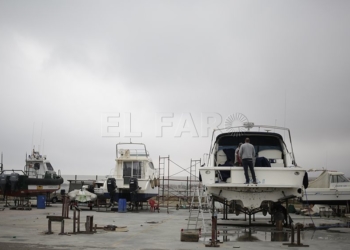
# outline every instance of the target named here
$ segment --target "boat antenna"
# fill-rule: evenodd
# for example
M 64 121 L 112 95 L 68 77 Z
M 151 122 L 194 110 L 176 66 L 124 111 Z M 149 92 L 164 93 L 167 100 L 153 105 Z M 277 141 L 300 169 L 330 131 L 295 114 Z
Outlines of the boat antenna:
M 3 170 L 3 154 L 1 151 L 1 157 L 0 168 L 0 172 L 4 171 Z
M 41 130 L 41 134 L 39 144 L 38 150 L 40 153 L 40 144 L 42 141 L 42 137 L 43 127 L 43 123 L 42 121 Z
M 33 126 L 32 137 L 32 147 L 34 147 L 34 134 L 35 122 L 33 122 Z
M 284 128 L 286 127 L 286 112 L 287 98 L 286 100 L 287 96 L 286 91 L 285 89 L 285 99 L 284 114 Z M 284 141 L 285 139 L 285 130 L 284 130 L 283 139 Z

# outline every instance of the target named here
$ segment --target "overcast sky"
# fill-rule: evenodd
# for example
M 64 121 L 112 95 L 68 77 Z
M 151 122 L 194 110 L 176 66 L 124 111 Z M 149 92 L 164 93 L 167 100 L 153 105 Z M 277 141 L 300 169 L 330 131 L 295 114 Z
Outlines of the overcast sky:
M 291 129 L 297 165 L 307 168 L 325 168 L 344 171 L 349 177 L 348 157 L 350 148 L 349 84 L 350 74 L 350 1 L 134 1 L 28 1 L 0 0 L 0 150 L 4 153 L 4 167 L 23 169 L 26 152 L 31 152 L 33 144 L 47 155 L 55 169 L 60 169 L 62 174 L 109 174 L 115 163 L 115 143 L 129 141 L 145 143 L 157 167 L 159 156 L 170 156 L 173 161 L 185 168 L 189 167 L 190 159 L 199 159 L 209 151 L 210 138 L 202 127 L 203 116 L 221 117 L 221 128 L 230 116 L 240 113 L 256 124 L 285 126 Z M 177 173 L 178 169 L 173 164 L 169 174 Z M 172 127 L 163 127 L 162 136 L 158 136 L 161 126 L 169 126 L 172 122 Z M 116 125 L 108 131 L 106 127 L 112 124 Z

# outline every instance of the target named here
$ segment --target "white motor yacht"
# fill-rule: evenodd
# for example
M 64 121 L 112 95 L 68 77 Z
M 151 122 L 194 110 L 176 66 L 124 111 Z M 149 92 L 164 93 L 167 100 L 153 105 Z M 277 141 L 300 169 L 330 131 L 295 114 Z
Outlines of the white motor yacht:
M 308 180 L 306 170 L 298 166 L 295 160 L 290 133 L 290 129 L 281 127 L 260 125 L 256 125 L 248 122 L 241 126 L 223 129 L 218 129 L 213 132 L 212 143 L 209 154 L 208 161 L 204 167 L 200 168 L 200 175 L 202 182 L 208 193 L 218 200 L 225 200 L 232 204 L 236 214 L 243 212 L 250 215 L 260 211 L 266 215 L 268 211 L 271 214 L 284 202 L 292 198 L 301 197 L 303 193 L 303 185 L 307 186 Z M 254 161 L 254 166 L 257 184 L 253 184 L 252 178 L 249 184 L 245 184 L 245 178 L 244 171 L 242 166 L 233 166 L 235 151 L 239 143 L 245 143 L 245 138 L 250 138 L 250 143 L 254 146 L 256 154 Z M 288 143 L 285 142 L 283 136 L 284 132 L 289 139 Z M 275 131 L 283 132 L 281 134 Z
M 139 202 L 143 202 L 157 195 L 158 195 L 158 188 L 159 182 L 158 173 L 154 166 L 151 158 L 150 157 L 145 144 L 141 143 L 118 143 L 116 146 L 116 163 L 113 175 L 109 176 L 105 181 L 103 186 L 104 194 L 107 199 L 111 199 L 111 202 L 116 202 L 120 199 L 126 199 L 126 201 Z
M 302 198 L 303 203 L 316 204 L 341 205 L 349 204 L 350 198 L 350 183 L 349 179 L 345 177 L 344 173 L 336 171 L 326 170 L 309 170 L 309 172 L 316 171 L 322 171 L 322 173 L 314 180 L 309 183 L 309 187 L 305 190 L 306 194 Z

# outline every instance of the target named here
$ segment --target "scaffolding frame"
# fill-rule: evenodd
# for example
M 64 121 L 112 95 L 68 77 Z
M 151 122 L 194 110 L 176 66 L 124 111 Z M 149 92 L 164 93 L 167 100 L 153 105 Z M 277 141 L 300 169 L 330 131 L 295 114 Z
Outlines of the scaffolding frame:
M 189 204 L 191 203 L 191 198 L 195 188 L 199 187 L 199 176 L 197 176 L 197 170 L 201 165 L 201 160 L 195 160 L 191 159 L 189 168 L 184 168 L 175 162 L 171 160 L 170 156 L 164 156 L 166 157 L 159 156 L 159 178 L 161 183 L 158 188 L 158 192 L 157 201 L 160 206 L 167 208 L 167 213 L 169 213 L 169 200 L 174 197 L 178 197 L 180 204 L 182 200 Z M 177 190 L 170 185 L 170 181 L 174 182 L 181 181 L 181 182 L 186 181 L 186 190 Z M 180 171 L 170 175 L 171 164 L 183 169 Z M 176 175 L 183 172 L 189 173 L 186 180 L 182 179 L 177 179 Z

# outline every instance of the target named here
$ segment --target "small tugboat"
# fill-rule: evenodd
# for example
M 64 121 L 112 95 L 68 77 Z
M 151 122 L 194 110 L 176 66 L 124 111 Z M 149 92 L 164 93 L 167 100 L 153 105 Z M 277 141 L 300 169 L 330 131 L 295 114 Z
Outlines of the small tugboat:
M 105 196 L 107 199 L 111 199 L 111 202 L 117 202 L 120 198 L 129 201 L 137 207 L 139 202 L 144 202 L 158 194 L 159 179 L 155 168 L 147 150 L 145 144 L 141 143 L 118 143 L 116 146 L 116 164 L 114 172 L 115 174 L 106 179 L 102 188 Z
M 60 186 L 64 181 L 60 174 L 59 170 L 57 174 L 54 170 L 51 164 L 47 159 L 46 156 L 40 155 L 41 154 L 33 149 L 32 153 L 28 156 L 26 156 L 26 164 L 23 170 L 17 170 L 13 169 L 9 170 L 1 170 L 0 175 L 0 192 L 3 196 L 22 197 L 27 197 L 41 195 L 46 195 L 49 193 L 59 190 Z

